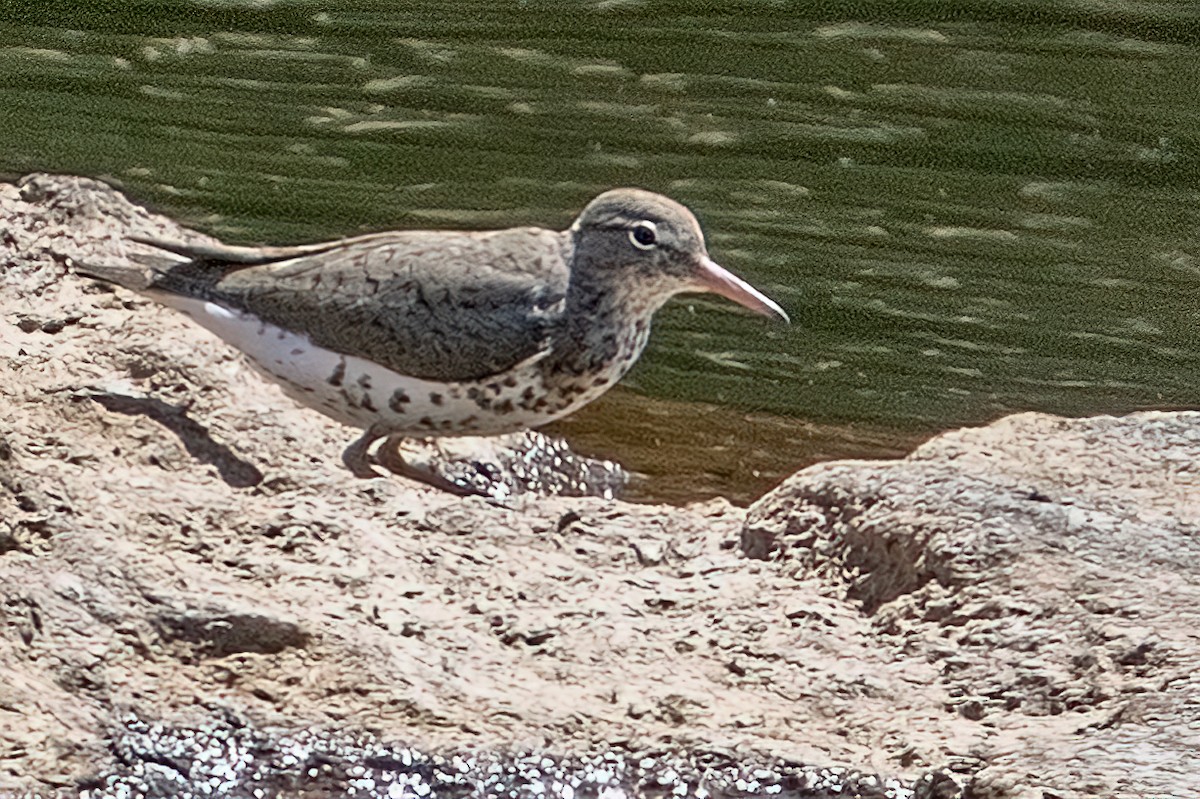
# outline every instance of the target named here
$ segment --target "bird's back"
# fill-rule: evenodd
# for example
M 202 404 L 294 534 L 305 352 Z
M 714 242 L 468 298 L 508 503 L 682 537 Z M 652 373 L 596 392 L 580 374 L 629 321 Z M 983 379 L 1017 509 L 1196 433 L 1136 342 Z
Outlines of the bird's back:
M 501 373 L 545 348 L 561 311 L 569 273 L 569 237 L 534 227 L 489 232 L 412 231 L 370 235 L 322 245 L 285 248 L 166 247 L 185 260 L 157 266 L 149 290 L 154 293 L 201 299 L 238 312 L 251 314 L 267 324 L 306 335 L 316 346 L 374 361 L 398 373 L 428 380 L 459 383 Z

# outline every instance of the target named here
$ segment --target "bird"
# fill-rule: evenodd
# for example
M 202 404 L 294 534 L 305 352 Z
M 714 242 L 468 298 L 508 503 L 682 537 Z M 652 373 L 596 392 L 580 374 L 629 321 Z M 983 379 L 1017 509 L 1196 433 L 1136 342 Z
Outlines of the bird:
M 391 442 L 408 437 L 489 436 L 536 428 L 568 415 L 596 399 L 625 375 L 647 345 L 653 315 L 675 294 L 710 291 L 766 316 L 789 322 L 788 314 L 776 302 L 710 258 L 699 222 L 687 207 L 665 196 L 641 189 L 619 188 L 596 195 L 564 232 L 529 226 L 485 231 L 405 230 L 368 234 L 315 244 L 253 247 L 134 238 L 154 251 L 129 263 L 77 265 L 79 274 L 136 292 L 186 315 L 241 352 L 292 399 L 362 433 L 343 451 L 342 462 L 358 478 L 380 477 L 373 464 L 429 482 L 428 475 L 411 472 Z M 387 438 L 373 457 L 371 446 Z

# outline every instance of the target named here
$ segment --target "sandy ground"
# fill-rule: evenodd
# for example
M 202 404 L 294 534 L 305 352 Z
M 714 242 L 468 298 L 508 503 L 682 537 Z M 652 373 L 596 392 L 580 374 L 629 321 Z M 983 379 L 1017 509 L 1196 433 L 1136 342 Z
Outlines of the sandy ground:
M 172 226 L 89 180 L 37 176 L 0 189 L 0 789 L 96 797 L 153 759 L 128 739 L 142 722 L 280 736 L 306 730 L 347 740 L 365 733 L 434 751 L 539 751 L 567 757 L 669 755 L 695 765 L 708 757 L 793 770 L 793 777 L 730 788 L 725 795 L 1025 797 L 1191 795 L 1200 765 L 1197 493 L 1200 415 L 1183 413 L 1074 420 L 1027 414 L 937 438 L 901 461 L 843 461 L 804 469 L 746 511 L 720 499 L 685 507 L 637 505 L 599 498 L 519 496 L 506 506 L 456 497 L 398 478 L 360 481 L 341 468 L 338 454 L 354 433 L 297 406 L 243 365 L 236 353 L 179 315 L 71 274 L 71 259 L 120 256 L 125 235 L 168 232 Z M 842 785 L 797 781 L 793 769 L 844 769 Z M 631 777 L 621 789 L 631 796 L 670 794 L 670 779 L 651 789 Z

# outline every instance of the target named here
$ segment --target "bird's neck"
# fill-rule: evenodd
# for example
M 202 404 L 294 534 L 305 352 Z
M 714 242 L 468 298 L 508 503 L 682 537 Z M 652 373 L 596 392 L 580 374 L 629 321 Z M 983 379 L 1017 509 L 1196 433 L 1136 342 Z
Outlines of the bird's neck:
M 561 373 L 579 375 L 620 372 L 613 377 L 614 383 L 640 355 L 648 339 L 652 316 L 670 296 L 649 291 L 642 285 L 599 285 L 575 278 L 568 287 L 562 323 L 554 348 L 554 368 Z

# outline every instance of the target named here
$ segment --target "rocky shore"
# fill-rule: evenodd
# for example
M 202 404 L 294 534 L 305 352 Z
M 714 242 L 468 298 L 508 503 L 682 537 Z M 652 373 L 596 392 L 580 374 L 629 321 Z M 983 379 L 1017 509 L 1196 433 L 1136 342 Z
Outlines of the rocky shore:
M 402 796 L 779 796 L 948 797 L 1193 796 L 1200 764 L 1200 413 L 1180 412 L 1070 420 L 1029 413 L 937 437 L 899 461 L 834 461 L 802 470 L 745 511 L 719 500 L 682 507 L 638 505 L 597 497 L 538 496 L 511 482 L 503 504 L 451 496 L 401 479 L 358 481 L 338 461 L 348 431 L 293 404 L 242 364 L 234 352 L 177 314 L 73 275 L 72 260 L 123 256 L 126 235 L 189 235 L 97 182 L 51 175 L 0 185 L 0 796 Z M 561 494 L 611 487 L 615 468 L 567 457 L 568 471 L 546 479 Z

